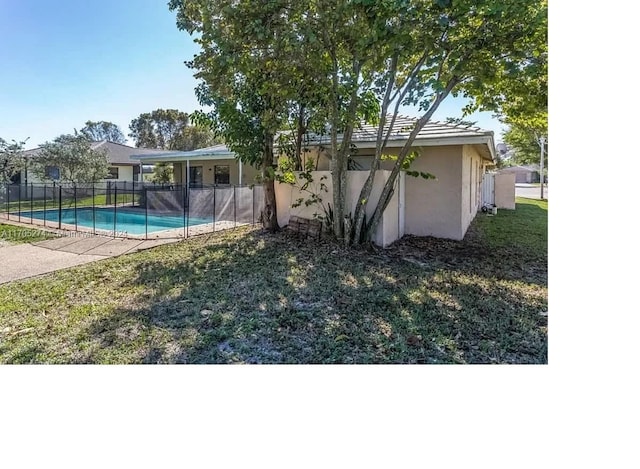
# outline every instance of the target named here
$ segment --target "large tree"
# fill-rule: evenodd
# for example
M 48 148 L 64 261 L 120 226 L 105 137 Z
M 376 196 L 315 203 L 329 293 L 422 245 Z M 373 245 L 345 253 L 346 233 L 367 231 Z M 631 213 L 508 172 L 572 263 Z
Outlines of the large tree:
M 541 164 L 541 151 L 543 155 L 542 167 L 539 172 L 543 173 L 548 161 L 548 51 L 546 19 L 543 26 L 531 30 L 528 42 L 532 45 L 530 54 L 520 66 L 507 68 L 503 72 L 506 79 L 493 82 L 487 84 L 488 92 L 484 93 L 475 103 L 476 108 L 488 104 L 490 108 L 497 111 L 497 115 L 504 124 L 508 125 L 508 129 L 503 136 L 510 149 L 510 162 L 521 164 Z M 541 199 L 544 192 L 541 187 Z M 544 5 L 546 14 L 546 1 Z
M 142 113 L 136 118 L 132 120 L 129 127 L 131 131 L 129 135 L 134 141 L 136 146 L 140 147 L 171 150 L 175 150 L 174 145 L 177 139 L 189 124 L 189 116 L 187 113 L 173 109 L 157 109 L 149 113 Z
M 268 2 L 191 0 L 171 0 L 170 6 L 178 10 L 178 26 L 200 35 L 196 39 L 204 51 L 190 64 L 204 82 L 199 95 L 225 99 L 231 112 L 241 113 L 252 128 L 263 130 L 263 136 L 272 136 L 279 125 L 288 119 L 284 104 L 304 105 L 306 99 L 301 91 L 313 90 L 320 96 L 314 109 L 324 122 L 330 136 L 329 153 L 333 186 L 334 234 L 348 243 L 371 239 L 392 195 L 399 172 L 406 169 L 414 155 L 412 148 L 416 137 L 446 98 L 460 93 L 470 99 L 469 112 L 474 108 L 499 111 L 507 101 L 523 93 L 513 82 L 542 72 L 541 52 L 546 46 L 546 0 L 485 1 L 461 0 L 389 0 L 376 2 L 367 0 L 313 0 L 306 2 L 290 0 L 272 0 Z M 362 118 L 378 124 L 376 148 L 368 179 L 362 189 L 352 223 L 346 205 L 346 178 L 354 130 Z M 393 168 L 379 198 L 370 200 L 374 177 L 385 155 L 386 145 L 402 104 L 418 105 L 422 112 L 395 160 Z M 256 140 L 256 135 L 248 133 L 238 138 L 246 145 Z M 365 224 L 367 206 L 374 212 Z M 219 104 L 214 99 L 200 100 L 204 104 Z M 264 151 L 265 162 L 270 156 Z
M 80 183 L 93 182 L 103 179 L 108 173 L 109 165 L 105 151 L 91 149 L 91 143 L 84 135 L 75 134 L 59 135 L 54 141 L 43 144 L 31 163 L 31 168 L 40 180 L 73 183 Z
M 18 142 L 14 140 L 8 142 L 2 138 L 0 138 L 0 186 L 1 186 L 11 183 L 12 178 L 19 172 L 23 165 L 20 154 L 23 149 L 25 142 Z
M 193 115 L 198 122 L 209 121 L 240 160 L 261 169 L 261 179 L 264 187 L 265 205 L 262 215 L 263 226 L 272 231 L 278 230 L 274 182 L 274 147 L 276 134 L 287 122 L 291 86 L 285 84 L 285 78 L 292 79 L 290 62 L 299 39 L 291 25 L 302 11 L 302 3 L 283 1 L 260 2 L 221 0 L 171 0 L 170 8 L 177 11 L 177 26 L 195 36 L 201 50 L 188 65 L 195 70 L 195 75 L 201 82 L 197 89 L 200 104 L 213 107 L 213 111 L 207 115 L 200 113 Z
M 131 132 L 129 136 L 133 138 L 136 146 L 140 147 L 173 150 L 188 151 L 213 145 L 216 141 L 215 134 L 205 126 L 191 125 L 189 114 L 175 109 L 157 109 L 149 113 L 143 113 L 131 122 L 130 127 Z
M 374 62 L 372 73 L 381 102 L 381 112 L 375 156 L 368 179 L 360 194 L 351 236 L 353 242 L 359 242 L 361 231 L 365 231 L 365 240 L 371 238 L 393 193 L 395 182 L 400 171 L 405 168 L 412 155 L 412 146 L 419 132 L 428 122 L 445 99 L 452 95 L 462 94 L 471 100 L 466 110 L 477 109 L 499 111 L 502 102 L 496 95 L 502 90 L 513 90 L 512 97 L 520 96 L 521 91 L 515 85 L 521 78 L 545 72 L 539 60 L 540 52 L 546 48 L 547 11 L 546 0 L 488 1 L 484 2 L 439 0 L 435 2 L 382 2 L 376 10 L 380 16 L 379 29 L 386 31 L 384 42 L 390 53 L 378 67 Z M 378 200 L 369 201 L 374 175 L 380 164 L 400 104 L 417 104 L 423 112 L 412 129 L 394 164 L 393 168 Z M 375 207 L 370 221 L 365 226 L 364 215 L 366 207 L 371 201 Z
M 542 128 L 539 134 L 534 128 L 522 126 L 513 123 L 503 134 L 504 141 L 509 147 L 509 164 L 528 165 L 539 164 L 541 151 L 540 146 L 540 137 L 546 137 L 546 133 Z M 547 163 L 547 157 L 546 153 L 548 149 L 545 139 L 544 149 L 545 153 L 545 167 Z
M 325 29 L 331 29 L 335 16 L 320 17 L 318 12 L 330 6 L 324 2 L 305 2 L 286 0 L 263 2 L 219 0 L 172 0 L 169 6 L 177 11 L 178 27 L 194 35 L 202 50 L 188 65 L 196 70 L 195 76 L 202 81 L 196 92 L 202 105 L 212 106 L 214 110 L 206 116 L 196 113 L 198 120 L 205 118 L 213 122 L 229 147 L 236 152 L 241 160 L 260 168 L 265 191 L 265 208 L 262 220 L 268 229 L 277 230 L 277 222 L 274 183 L 274 147 L 277 134 L 279 151 L 290 155 L 295 169 L 302 169 L 303 139 L 308 130 L 324 134 L 327 120 L 331 121 L 335 137 L 338 132 L 351 132 L 365 104 L 372 104 L 371 100 L 356 100 L 358 88 L 351 85 L 358 80 L 358 73 L 346 75 L 336 65 L 338 58 L 326 53 L 322 36 Z M 357 42 L 359 33 L 346 26 L 348 13 L 340 17 L 353 45 Z M 344 195 L 346 187 L 341 178 L 334 183 L 338 193 Z M 346 144 L 341 147 L 333 144 L 332 151 L 348 154 L 350 147 Z M 333 44 L 332 54 L 338 54 L 337 45 Z M 341 219 L 341 211 L 336 216 Z
M 176 150 L 189 151 L 208 147 L 218 143 L 214 132 L 209 128 L 205 126 L 193 125 L 189 125 L 183 129 L 180 133 L 176 135 L 170 144 L 171 149 Z
M 119 126 L 111 122 L 105 121 L 89 121 L 85 122 L 85 126 L 80 131 L 81 134 L 91 141 L 97 141 L 106 140 L 112 142 L 123 144 L 126 144 L 126 139 Z

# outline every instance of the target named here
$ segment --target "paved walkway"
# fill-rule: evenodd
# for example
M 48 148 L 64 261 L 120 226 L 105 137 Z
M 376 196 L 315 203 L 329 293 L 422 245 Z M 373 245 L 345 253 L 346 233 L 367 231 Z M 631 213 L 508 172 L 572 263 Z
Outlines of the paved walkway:
M 71 267 L 150 248 L 163 244 L 177 242 L 177 239 L 138 240 L 130 239 L 118 239 L 96 236 L 89 237 L 61 237 L 29 244 L 9 245 L 0 245 L 0 284 L 31 277 Z
M 524 183 L 516 183 L 515 192 L 517 197 L 520 197 L 536 199 L 540 199 L 540 189 L 539 185 L 528 184 Z M 544 198 L 548 199 L 548 186 L 549 185 L 545 184 L 544 191 Z

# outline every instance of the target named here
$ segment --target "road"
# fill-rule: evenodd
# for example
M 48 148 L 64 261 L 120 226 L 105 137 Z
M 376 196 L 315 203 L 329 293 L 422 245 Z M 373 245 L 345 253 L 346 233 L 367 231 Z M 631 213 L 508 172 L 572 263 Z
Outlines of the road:
M 536 185 L 530 184 L 520 183 L 516 183 L 515 193 L 516 197 L 532 198 L 539 199 L 540 197 L 540 187 Z M 548 188 L 545 184 L 544 193 L 544 198 L 548 200 Z

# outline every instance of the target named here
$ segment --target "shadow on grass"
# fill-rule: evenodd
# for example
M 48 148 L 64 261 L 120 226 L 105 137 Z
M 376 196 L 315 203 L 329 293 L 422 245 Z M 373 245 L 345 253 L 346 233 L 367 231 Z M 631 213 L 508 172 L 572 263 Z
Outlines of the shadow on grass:
M 301 242 L 284 233 L 272 235 L 253 230 L 233 238 L 203 238 L 161 248 L 166 255 L 140 261 L 136 278 L 127 279 L 119 288 L 139 288 L 144 292 L 108 314 L 90 320 L 75 338 L 84 345 L 73 357 L 73 362 L 130 363 L 547 363 L 546 318 L 538 314 L 546 309 L 546 264 L 543 273 L 518 269 L 514 260 L 505 271 L 504 253 L 496 257 L 476 238 L 459 243 L 407 238 L 389 249 L 373 253 L 355 250 L 347 251 L 336 245 Z M 171 260 L 172 249 L 187 250 L 187 255 Z

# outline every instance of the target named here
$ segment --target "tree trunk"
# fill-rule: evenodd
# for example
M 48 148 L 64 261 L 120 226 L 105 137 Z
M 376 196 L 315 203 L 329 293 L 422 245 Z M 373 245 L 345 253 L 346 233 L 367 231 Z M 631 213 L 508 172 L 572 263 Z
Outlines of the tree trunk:
M 264 192 L 264 208 L 262 214 L 262 223 L 264 228 L 271 232 L 277 232 L 279 228 L 277 217 L 277 211 L 273 172 L 273 145 L 274 135 L 267 133 L 265 139 L 262 166 L 262 176 Z
M 346 235 L 344 231 L 344 223 L 346 200 L 346 172 L 344 162 L 340 155 L 341 151 L 331 159 L 330 168 L 332 178 L 333 188 L 334 219 L 333 222 L 334 234 L 338 240 L 342 240 Z
M 339 94 L 338 92 L 339 84 L 337 58 L 334 48 L 331 52 L 332 61 L 334 66 L 332 77 L 331 110 L 331 155 L 330 170 L 332 178 L 333 188 L 333 211 L 334 215 L 333 226 L 333 230 L 335 237 L 339 240 L 343 239 L 344 229 L 344 215 L 345 197 L 342 185 L 342 173 L 344 172 L 340 158 L 340 152 L 338 147 L 337 132 L 339 121 Z
M 387 116 L 387 112 L 390 101 L 391 92 L 395 83 L 398 55 L 395 55 L 391 60 L 388 79 L 385 93 L 381 105 L 381 114 L 377 132 L 376 147 L 374 156 L 368 177 L 364 184 L 359 196 L 359 202 L 356 206 L 351 236 L 354 244 L 360 243 L 361 235 L 364 224 L 364 220 L 366 213 L 366 209 L 373 186 L 375 175 L 380 165 L 382 153 L 384 149 L 383 136 Z M 393 128 L 393 124 L 397 115 L 397 109 L 402 100 L 403 96 L 399 96 L 395 111 L 386 134 L 385 142 Z
M 296 170 L 301 171 L 306 170 L 303 164 L 302 151 L 302 145 L 303 137 L 306 132 L 306 128 L 304 118 L 305 106 L 302 104 L 299 105 L 296 133 L 295 154 Z
M 385 184 L 369 224 L 365 233 L 365 240 L 370 241 L 393 194 L 395 184 L 397 177 L 408 154 L 418 134 L 430 119 L 441 103 L 449 94 L 454 87 L 460 81 L 454 76 L 449 82 L 445 90 L 439 93 L 427 111 L 419 119 L 400 152 L 389 177 Z
M 359 62 L 354 61 L 353 66 L 352 84 L 341 143 L 339 149 L 336 154 L 337 142 L 337 126 L 340 122 L 337 99 L 332 109 L 333 113 L 332 132 L 331 137 L 334 156 L 331 162 L 331 168 L 333 187 L 334 215 L 334 232 L 337 238 L 346 244 L 350 244 L 351 232 L 350 207 L 346 207 L 347 171 L 347 164 L 352 136 L 356 119 L 358 104 L 358 94 L 359 88 L 358 81 L 360 74 L 361 66 Z M 338 96 L 337 90 L 338 86 L 337 74 L 334 74 L 334 95 Z

